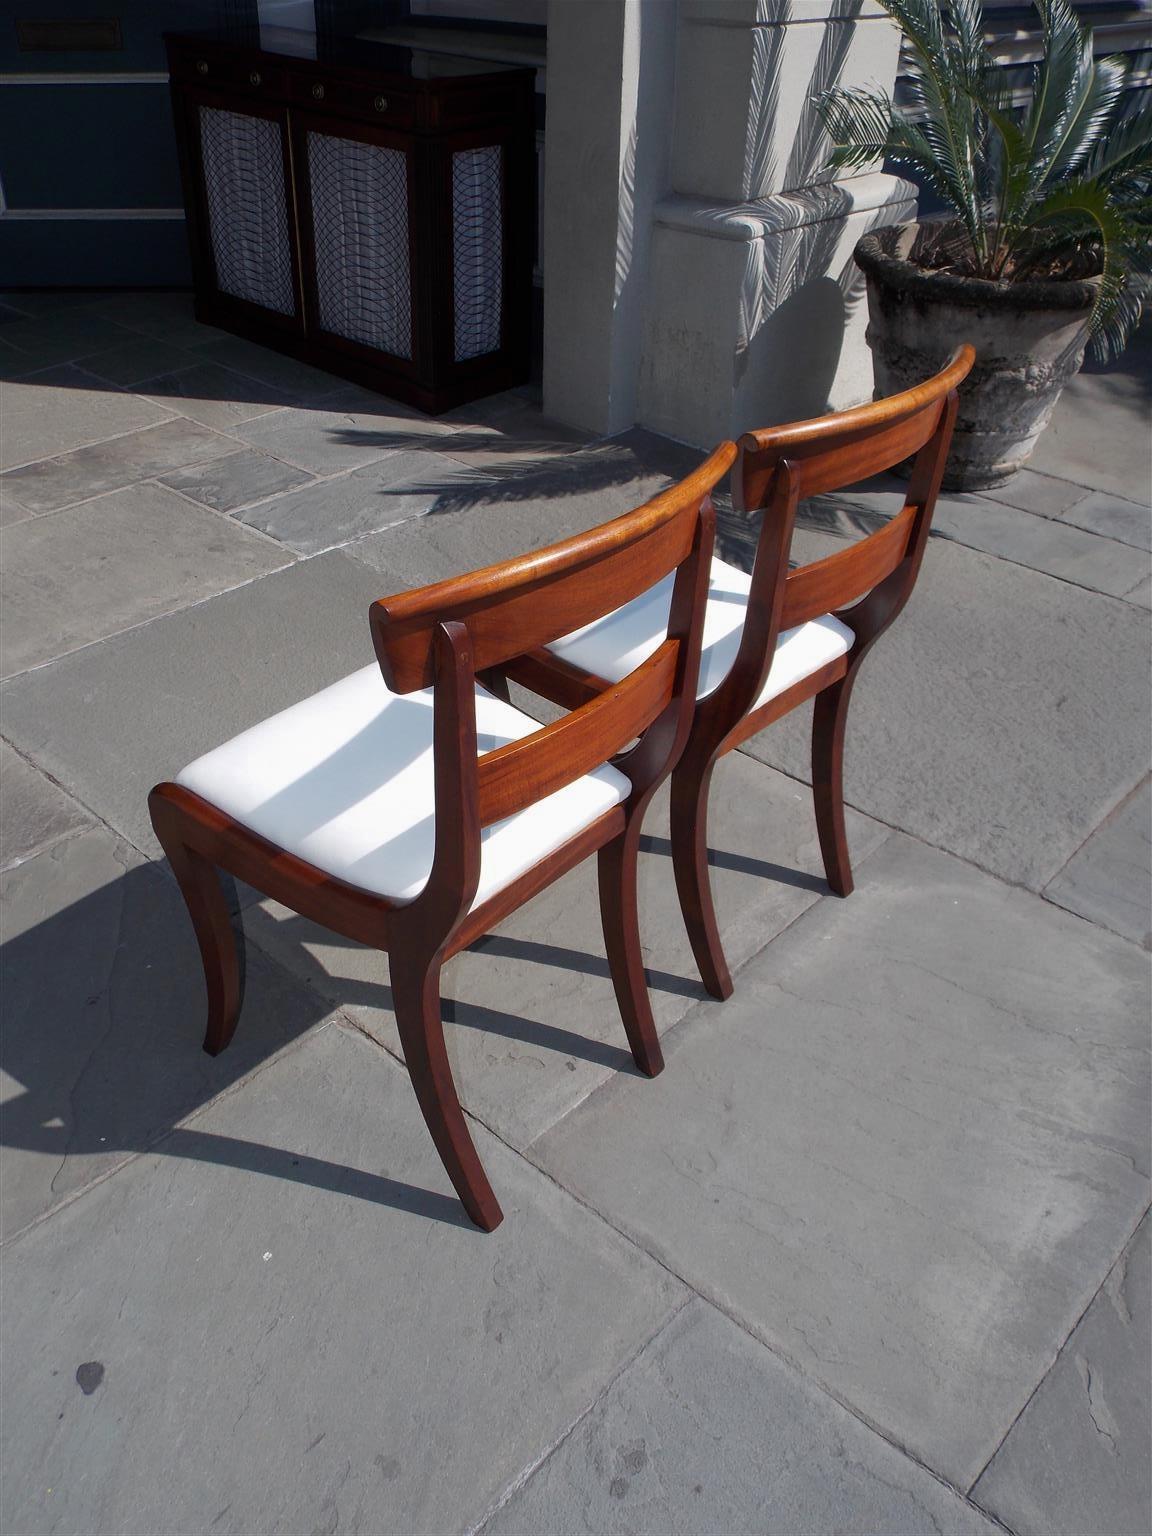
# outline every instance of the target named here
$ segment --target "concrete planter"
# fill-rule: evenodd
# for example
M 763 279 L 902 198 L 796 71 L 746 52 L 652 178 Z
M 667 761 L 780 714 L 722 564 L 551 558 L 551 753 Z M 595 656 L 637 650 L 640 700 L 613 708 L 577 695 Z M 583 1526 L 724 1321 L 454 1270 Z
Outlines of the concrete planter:
M 1079 370 L 1087 340 L 1087 323 L 1095 292 L 1094 280 L 1040 281 L 1011 285 L 931 271 L 913 260 L 934 227 L 907 223 L 872 232 L 856 243 L 855 259 L 867 277 L 869 320 L 866 337 L 873 354 L 876 397 L 887 396 L 916 383 L 938 370 L 961 342 L 974 344 L 977 362 L 960 392 L 959 416 L 944 484 L 950 490 L 979 490 L 1003 483 L 1026 464 L 1066 382 Z

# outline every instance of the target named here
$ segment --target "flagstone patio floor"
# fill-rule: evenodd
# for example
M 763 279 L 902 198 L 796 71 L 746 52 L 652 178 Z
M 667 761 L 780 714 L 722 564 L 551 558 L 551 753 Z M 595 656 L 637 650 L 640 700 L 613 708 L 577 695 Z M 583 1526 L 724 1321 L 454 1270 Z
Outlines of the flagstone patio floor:
M 651 1082 L 631 1068 L 601 945 L 593 870 L 578 869 L 451 965 L 445 1008 L 458 1083 L 507 1220 L 489 1237 L 464 1220 L 421 1121 L 393 1029 L 386 961 L 247 891 L 248 1001 L 233 1048 L 214 1061 L 201 1053 L 202 979 L 187 916 L 147 821 L 147 789 L 202 751 L 372 659 L 365 609 L 372 598 L 546 543 L 635 505 L 701 456 L 640 429 L 597 441 L 547 419 L 528 389 L 432 419 L 196 322 L 184 294 L 11 294 L 0 303 L 3 733 L 2 1526 L 7 1534 L 494 1536 L 988 1533 L 1144 1536 L 1150 1526 L 1149 931 L 1150 336 L 1113 367 L 1075 380 L 1029 470 L 991 495 L 943 497 L 916 596 L 864 669 L 849 728 L 847 782 L 857 893 L 838 901 L 824 885 L 806 776 L 806 711 L 754 739 L 718 770 L 711 806 L 712 873 L 737 991 L 723 1006 L 703 995 L 677 913 L 663 801 L 650 818 L 642 864 L 642 927 L 667 1071 Z M 804 508 L 797 557 L 823 553 L 895 510 L 894 482 L 881 481 Z M 721 505 L 725 556 L 747 565 L 756 532 Z

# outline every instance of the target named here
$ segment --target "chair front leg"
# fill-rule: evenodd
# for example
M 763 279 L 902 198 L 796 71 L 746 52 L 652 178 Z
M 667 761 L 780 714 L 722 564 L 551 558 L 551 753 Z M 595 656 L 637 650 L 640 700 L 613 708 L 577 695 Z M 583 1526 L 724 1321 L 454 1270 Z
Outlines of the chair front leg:
M 165 803 L 152 800 L 152 823 L 182 892 L 199 946 L 207 989 L 208 1017 L 203 1049 L 213 1057 L 221 1053 L 232 1040 L 243 1004 L 246 964 L 245 938 L 235 883 L 231 875 L 217 867 L 181 839 L 178 828 Z
M 819 840 L 829 886 L 834 894 L 845 898 L 853 892 L 854 885 L 846 834 L 843 791 L 843 759 L 845 732 L 849 703 L 856 670 L 854 665 L 841 680 L 820 692 L 815 698 L 812 731 L 812 773 L 814 804 Z
M 710 995 L 724 1001 L 734 989 L 719 934 L 710 881 L 707 839 L 707 811 L 711 779 L 717 759 L 709 748 L 694 748 L 691 743 L 671 776 L 670 837 L 675 878 L 683 919 L 703 984 Z
M 429 956 L 416 944 L 400 942 L 390 951 L 389 959 L 394 1011 L 405 1060 L 422 1113 L 445 1168 L 472 1222 L 489 1233 L 502 1223 L 503 1213 L 490 1185 L 472 1139 L 454 1082 L 443 1033 L 440 982 L 442 963 L 438 955 Z
M 664 1061 L 652 1011 L 641 951 L 637 897 L 638 853 L 643 810 L 630 812 L 624 831 L 598 851 L 598 878 L 601 913 L 605 944 L 617 1000 L 636 1066 L 646 1075 L 653 1078 L 663 1070 Z

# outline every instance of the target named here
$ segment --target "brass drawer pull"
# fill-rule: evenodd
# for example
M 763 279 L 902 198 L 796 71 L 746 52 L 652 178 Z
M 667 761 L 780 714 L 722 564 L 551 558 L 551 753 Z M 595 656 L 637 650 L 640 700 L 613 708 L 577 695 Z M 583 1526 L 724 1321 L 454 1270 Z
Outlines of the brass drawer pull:
M 377 95 L 374 99 L 374 108 L 379 112 L 383 112 L 387 110 L 388 105 L 388 101 L 386 97 L 382 95 Z
M 322 100 L 325 95 L 325 86 L 321 83 L 315 83 L 312 87 L 312 96 L 318 100 Z
M 256 71 L 252 71 L 249 77 L 250 83 L 254 86 L 260 86 L 262 79 L 260 72 Z

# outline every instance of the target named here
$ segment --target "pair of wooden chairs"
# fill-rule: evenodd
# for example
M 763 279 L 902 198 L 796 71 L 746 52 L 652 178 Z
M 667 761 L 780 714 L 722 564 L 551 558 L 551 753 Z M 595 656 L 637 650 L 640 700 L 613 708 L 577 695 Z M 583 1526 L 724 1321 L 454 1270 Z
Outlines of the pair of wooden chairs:
M 862 658 L 905 604 L 921 563 L 971 348 L 962 348 L 943 371 L 917 388 L 866 407 L 725 442 L 688 478 L 627 515 L 535 554 L 372 604 L 370 624 L 378 665 L 369 666 L 210 751 L 150 793 L 151 818 L 186 900 L 201 951 L 208 990 L 207 1051 L 216 1055 L 232 1040 L 243 999 L 243 936 L 220 874 L 233 876 L 342 935 L 388 952 L 395 1014 L 405 1059 L 427 1126 L 469 1217 L 490 1232 L 502 1219 L 456 1093 L 441 1021 L 440 975 L 443 963 L 595 851 L 604 935 L 617 999 L 635 1062 L 650 1077 L 664 1065 L 645 981 L 637 909 L 637 862 L 642 819 L 655 792 L 671 773 L 671 836 L 676 882 L 692 947 L 707 990 L 723 998 L 733 989 L 711 903 L 705 820 L 712 769 L 723 754 L 814 695 L 813 784 L 821 848 L 831 889 L 846 896 L 853 886 L 844 826 L 842 762 L 847 704 Z M 787 561 L 798 502 L 841 487 L 911 458 L 913 466 L 904 508 L 876 533 L 816 563 L 791 571 Z M 751 575 L 715 559 L 712 489 L 735 464 L 734 498 L 744 510 L 765 509 Z M 508 702 L 510 678 L 567 707 L 561 718 L 544 727 Z

